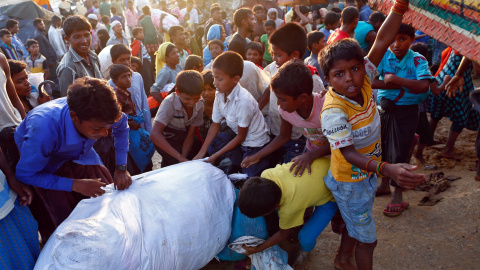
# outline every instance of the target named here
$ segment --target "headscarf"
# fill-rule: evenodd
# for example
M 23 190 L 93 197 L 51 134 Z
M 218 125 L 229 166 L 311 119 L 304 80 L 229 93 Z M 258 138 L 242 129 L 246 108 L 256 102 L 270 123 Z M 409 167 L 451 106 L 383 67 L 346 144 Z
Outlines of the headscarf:
M 157 77 L 159 71 L 164 67 L 166 63 L 165 59 L 166 53 L 166 51 L 169 45 L 173 45 L 175 44 L 169 42 L 165 42 L 161 44 L 158 49 L 155 53 L 156 57 L 155 73 Z
M 207 34 L 207 43 L 210 41 L 214 39 L 219 39 L 220 41 L 221 35 L 221 29 L 222 25 L 216 24 L 209 28 L 209 30 Z M 210 52 L 207 44 L 203 52 L 204 66 L 208 65 L 212 60 L 212 56 Z M 224 51 L 227 51 L 228 44 L 224 41 Z
M 268 10 L 267 17 L 268 15 L 268 14 L 272 13 L 276 13 L 276 21 L 275 19 L 276 28 L 278 28 L 284 24 L 284 21 L 278 17 L 278 12 L 276 8 L 271 8 Z

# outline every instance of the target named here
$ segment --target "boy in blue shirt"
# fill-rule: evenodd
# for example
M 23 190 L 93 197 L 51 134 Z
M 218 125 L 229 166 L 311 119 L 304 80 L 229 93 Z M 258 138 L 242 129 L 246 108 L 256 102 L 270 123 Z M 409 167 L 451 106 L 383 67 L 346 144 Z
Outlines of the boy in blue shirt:
M 412 51 L 410 47 L 415 39 L 415 28 L 402 24 L 393 42 L 385 54 L 377 69 L 381 80 L 375 80 L 371 87 L 378 89 L 378 102 L 382 108 L 381 117 L 381 129 L 383 160 L 392 163 L 408 163 L 411 156 L 411 146 L 417 126 L 419 111 L 418 104 L 422 103 L 428 96 L 429 82 L 432 77 L 428 67 L 428 61 L 420 54 Z M 402 194 L 403 188 L 399 187 L 395 182 L 391 181 L 391 185 L 395 187 L 391 201 L 384 210 L 385 216 L 398 216 L 410 205 L 403 201 Z M 384 176 L 377 194 L 389 194 L 390 190 L 388 184 L 390 178 Z

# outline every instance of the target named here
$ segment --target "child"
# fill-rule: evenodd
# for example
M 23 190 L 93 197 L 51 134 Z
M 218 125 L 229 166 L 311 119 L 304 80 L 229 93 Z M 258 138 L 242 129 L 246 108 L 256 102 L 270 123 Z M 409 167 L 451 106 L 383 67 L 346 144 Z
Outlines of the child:
M 135 27 L 132 31 L 132 35 L 134 36 L 134 39 L 130 46 L 132 50 L 132 55 L 141 59 L 142 63 L 142 70 L 138 71 L 142 76 L 144 83 L 144 88 L 148 93 L 154 82 L 153 73 L 151 67 L 151 58 L 146 48 L 143 43 L 144 36 L 144 32 L 143 28 L 139 27 Z
M 196 152 L 192 148 L 194 144 L 194 135 L 196 128 L 202 125 L 203 121 L 203 104 L 200 100 L 203 87 L 203 79 L 201 74 L 196 71 L 191 70 L 180 72 L 176 79 L 176 92 L 168 95 L 161 104 L 157 114 L 155 120 L 151 134 L 151 138 L 157 150 L 162 157 L 162 161 L 161 166 L 163 167 L 190 160 Z
M 176 77 L 178 73 L 182 71 L 181 67 L 179 66 L 180 60 L 177 47 L 171 43 L 165 41 L 159 48 L 157 55 L 157 70 L 159 70 L 155 83 L 152 86 L 150 91 L 153 98 L 160 104 L 171 89 L 164 89 L 167 84 L 175 83 Z
M 270 35 L 275 31 L 276 27 L 275 21 L 271 20 L 267 20 L 264 25 L 266 34 L 262 35 L 260 39 L 263 49 L 264 52 L 263 57 L 263 62 L 262 66 L 264 67 L 271 63 L 272 61 L 272 56 L 270 52 L 269 43 L 268 38 L 269 40 Z
M 210 61 L 210 63 L 205 66 L 205 69 L 212 69 L 213 61 L 219 55 L 225 50 L 224 44 L 221 40 L 215 39 L 213 40 L 211 40 L 208 45 L 208 49 L 210 53 L 212 61 Z
M 143 67 L 142 65 L 142 61 L 138 57 L 132 56 L 131 59 L 131 69 L 135 72 L 141 72 Z
M 262 244 L 254 247 L 244 247 L 248 255 L 259 252 L 278 244 L 289 237 L 296 227 L 303 225 L 298 235 L 301 250 L 294 264 L 295 269 L 306 269 L 310 252 L 315 246 L 317 238 L 331 220 L 338 208 L 331 193 L 325 185 L 323 178 L 327 174 L 330 163 L 329 158 L 316 159 L 313 165 L 316 169 L 314 173 L 306 175 L 297 180 L 290 170 L 291 164 L 278 165 L 274 168 L 265 170 L 260 177 L 253 177 L 247 180 L 239 192 L 238 207 L 243 214 L 250 218 L 264 216 L 274 211 L 278 210 L 280 230 Z M 304 225 L 304 216 L 306 209 L 315 206 L 315 211 Z
M 108 34 L 113 33 L 109 30 L 111 30 L 110 20 L 108 16 L 104 15 L 101 18 L 102 22 L 105 26 L 107 30 L 110 33 Z
M 295 170 L 293 176 L 302 176 L 304 169 L 308 169 L 308 175 L 312 170 L 311 165 L 315 159 L 330 154 L 330 150 L 328 142 L 321 129 L 320 116 L 324 100 L 322 95 L 313 92 L 313 82 L 310 70 L 305 66 L 301 60 L 291 60 L 283 65 L 272 79 L 271 88 L 277 98 L 281 120 L 280 134 L 273 139 L 268 145 L 256 154 L 246 157 L 242 162 L 242 167 L 248 167 L 256 163 L 261 159 L 269 155 L 280 148 L 290 140 L 293 127 L 297 130 L 301 130 L 303 135 L 307 138 L 307 143 L 302 154 L 292 159 L 293 163 L 289 171 Z
M 246 47 L 246 60 L 253 62 L 256 65 L 263 70 L 262 63 L 263 53 L 263 49 L 261 44 L 257 42 L 253 41 L 249 43 L 248 43 Z
M 324 33 L 325 35 L 325 40 L 328 40 L 331 33 L 332 32 L 336 30 L 336 29 L 340 27 L 340 16 L 339 14 L 332 11 L 331 11 L 327 13 L 324 20 L 324 27 L 318 31 L 320 31 Z
M 411 156 L 411 144 L 414 138 L 419 116 L 418 105 L 427 98 L 430 81 L 433 78 L 428 68 L 428 61 L 421 54 L 413 52 L 410 47 L 415 39 L 415 28 L 402 24 L 396 34 L 394 41 L 378 66 L 380 80 L 375 80 L 371 87 L 378 89 L 377 100 L 382 109 L 381 118 L 383 160 L 392 163 L 408 163 Z M 391 200 L 384 210 L 385 216 L 398 216 L 410 205 L 403 201 L 403 189 L 391 180 L 391 185 L 395 187 Z M 380 194 L 389 194 L 389 177 L 384 177 L 378 190 Z
M 311 55 L 304 60 L 305 64 L 305 65 L 309 65 L 314 67 L 316 68 L 319 75 L 324 83 L 325 88 L 327 88 L 327 86 L 323 73 L 320 68 L 320 66 L 318 60 L 318 55 L 321 50 L 326 46 L 326 42 L 324 33 L 319 31 L 313 31 L 315 32 L 310 32 L 307 36 L 307 47 L 310 52 L 311 50 Z
M 29 56 L 24 60 L 27 64 L 27 71 L 30 73 L 44 73 L 44 80 L 48 80 L 49 78 L 49 70 L 47 60 L 39 51 L 39 45 L 37 41 L 33 39 L 29 39 L 26 43 L 26 46 L 29 53 Z
M 417 167 L 406 164 L 389 164 L 381 162 L 380 133 L 380 120 L 372 94 L 372 87 L 370 83 L 377 74 L 376 67 L 381 61 L 388 47 L 394 40 L 396 33 L 400 27 L 403 15 L 408 7 L 408 1 L 396 0 L 388 17 L 378 33 L 377 40 L 365 59 L 363 51 L 354 39 L 345 39 L 338 41 L 327 47 L 320 53 L 320 63 L 326 79 L 332 88 L 326 94 L 321 117 L 322 130 L 329 141 L 331 149 L 331 168 L 324 180 L 327 187 L 331 190 L 346 224 L 340 248 L 335 259 L 335 267 L 342 269 L 350 269 L 354 267 L 349 260 L 354 250 L 356 263 L 358 269 L 372 269 L 373 261 L 373 252 L 377 243 L 374 222 L 372 216 L 373 203 L 376 184 L 376 176 L 373 172 L 391 177 L 402 187 L 412 189 L 424 181 L 426 176 L 409 172 Z
M 332 33 L 327 40 L 327 44 L 332 44 L 334 41 L 342 39 L 351 37 L 353 38 L 355 33 L 355 29 L 357 26 L 359 19 L 359 10 L 354 7 L 347 7 L 342 11 L 341 16 L 341 26 Z
M 196 55 L 189 55 L 186 60 L 185 63 L 184 70 L 193 70 L 197 71 L 201 73 L 203 70 L 204 69 L 203 64 L 203 60 L 200 56 Z
M 278 17 L 278 12 L 276 8 L 270 8 L 267 13 L 268 19 L 274 21 L 275 25 L 275 29 L 280 27 L 285 23 L 283 19 L 279 18 Z
M 261 112 L 258 107 L 258 104 L 251 94 L 238 83 L 243 74 L 243 70 L 244 62 L 242 56 L 234 52 L 229 51 L 223 53 L 214 60 L 213 65 L 213 73 L 217 90 L 212 115 L 213 122 L 210 128 L 206 139 L 195 159 L 202 158 L 207 154 L 207 149 L 210 156 L 206 161 L 215 164 L 223 159 L 222 157 L 230 155 L 230 151 L 237 151 L 241 145 L 241 154 L 244 158 L 259 151 L 270 141 L 268 127 Z M 249 176 L 258 176 L 262 171 L 268 167 L 268 160 L 262 159 L 256 164 L 247 168 L 243 168 L 241 171 Z M 234 133 L 233 138 L 226 138 L 219 134 L 220 129 L 220 125 L 223 119 L 226 119 L 226 123 Z M 237 160 L 231 160 L 236 166 L 240 165 L 241 159 Z
M 256 22 L 253 27 L 253 31 L 251 34 L 251 40 L 254 41 L 259 41 L 260 37 L 265 34 L 264 22 L 266 21 L 267 17 L 266 11 L 264 7 L 262 5 L 258 4 L 259 5 L 255 5 L 252 9 L 254 13 L 254 18 Z
M 18 60 L 22 60 L 19 56 L 17 52 L 17 47 L 13 44 L 12 43 L 12 34 L 6 29 L 1 29 L 0 32 L 0 38 L 2 42 L 1 47 L 0 45 L 1 50 L 6 57 L 7 59 Z
M 200 127 L 200 134 L 203 142 L 206 138 L 208 133 L 208 129 L 209 129 L 212 123 L 212 115 L 215 97 L 216 88 L 214 84 L 214 79 L 212 70 L 204 70 L 202 73 L 204 84 L 203 90 L 201 95 L 204 106 L 204 112 L 203 123 Z
M 122 17 L 117 15 L 117 8 L 113 6 L 112 6 L 110 10 L 112 15 L 110 19 L 110 23 L 114 23 L 112 22 L 117 21 L 121 23 L 122 29 L 126 29 L 125 28 L 124 22 Z

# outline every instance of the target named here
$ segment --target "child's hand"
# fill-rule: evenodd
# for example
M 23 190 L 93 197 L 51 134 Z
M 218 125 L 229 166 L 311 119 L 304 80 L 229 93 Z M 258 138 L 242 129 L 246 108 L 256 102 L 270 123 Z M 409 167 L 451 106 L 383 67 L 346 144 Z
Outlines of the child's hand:
M 88 197 L 95 197 L 100 196 L 106 192 L 101 188 L 106 186 L 106 184 L 102 182 L 100 178 L 97 179 L 74 179 L 72 187 L 72 190 L 81 194 Z
M 31 204 L 33 196 L 33 192 L 29 186 L 19 181 L 13 176 L 8 179 L 7 180 L 9 187 L 18 194 L 19 203 L 24 206 L 29 205 Z
M 241 167 L 244 168 L 248 168 L 253 165 L 259 162 L 260 160 L 261 159 L 257 157 L 257 155 L 253 154 L 255 155 L 246 156 L 242 162 L 241 163 Z
M 210 156 L 206 161 L 205 159 L 205 162 L 210 163 L 213 165 L 215 165 L 215 163 L 217 159 L 218 158 L 214 155 Z
M 459 76 L 455 75 L 445 87 L 447 92 L 446 94 L 449 98 L 457 96 L 456 95 L 456 93 L 459 89 L 460 93 L 463 93 L 464 79 L 462 76 Z
M 398 164 L 386 164 L 384 168 L 384 175 L 393 178 L 396 183 L 400 186 L 406 189 L 413 189 L 421 184 L 425 181 L 425 175 L 421 174 L 417 174 L 410 171 L 415 170 L 419 167 L 403 163 Z
M 179 163 L 185 162 L 190 160 L 188 160 L 188 159 L 183 156 L 182 156 L 178 159 Z
M 384 76 L 384 80 L 385 84 L 397 84 L 397 78 L 399 77 L 393 74 L 387 74 Z
M 294 162 L 291 166 L 289 170 L 290 172 L 296 167 L 294 174 L 294 176 L 296 176 L 301 177 L 305 169 L 308 169 L 308 173 L 310 176 L 311 172 L 311 164 L 313 163 L 314 159 L 310 152 L 308 152 L 303 154 L 292 159 L 292 162 Z
M 256 248 L 259 246 L 252 247 L 246 246 L 245 244 L 241 246 L 243 247 L 242 248 L 246 250 L 245 254 L 244 252 L 243 254 L 247 256 L 260 252 L 261 251 Z
M 141 125 L 136 122 L 133 120 L 128 120 L 128 125 L 130 129 L 135 130 L 139 130 L 137 129 L 141 128 Z
M 200 152 L 192 159 L 195 160 L 201 159 L 205 157 L 205 154 Z

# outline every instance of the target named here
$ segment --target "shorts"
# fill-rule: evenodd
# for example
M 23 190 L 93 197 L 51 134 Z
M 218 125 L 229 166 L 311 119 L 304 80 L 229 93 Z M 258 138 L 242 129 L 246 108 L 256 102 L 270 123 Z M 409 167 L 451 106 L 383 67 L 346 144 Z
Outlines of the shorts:
M 344 182 L 336 181 L 329 170 L 328 174 L 323 178 L 326 185 L 331 191 L 336 201 L 347 229 L 349 236 L 363 243 L 372 243 L 376 241 L 376 228 L 372 216 L 372 212 L 377 183 L 377 175 L 372 173 L 370 177 L 358 182 Z

